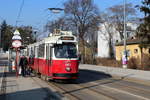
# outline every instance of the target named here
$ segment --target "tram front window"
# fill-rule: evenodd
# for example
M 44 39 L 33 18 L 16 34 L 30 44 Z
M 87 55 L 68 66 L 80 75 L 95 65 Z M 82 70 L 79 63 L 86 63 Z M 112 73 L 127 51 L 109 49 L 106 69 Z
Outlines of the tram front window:
M 58 44 L 56 45 L 55 46 L 55 50 L 54 50 L 56 58 L 77 58 L 77 52 L 76 45 L 74 44 Z

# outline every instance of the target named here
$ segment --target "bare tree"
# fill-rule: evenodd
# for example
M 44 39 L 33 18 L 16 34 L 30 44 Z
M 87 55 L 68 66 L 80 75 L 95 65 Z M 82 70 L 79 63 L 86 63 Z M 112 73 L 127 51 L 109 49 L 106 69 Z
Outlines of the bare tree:
M 47 24 L 45 26 L 45 30 L 51 32 L 51 34 L 54 30 L 55 29 L 68 30 L 69 30 L 69 27 L 65 18 L 63 17 L 60 18 L 56 20 L 47 22 Z
M 70 23 L 68 24 L 70 24 L 75 27 L 76 27 L 76 28 L 78 32 L 79 40 L 81 44 L 80 49 L 81 50 L 83 55 L 85 55 L 85 49 L 84 47 L 86 42 L 86 38 L 85 37 L 90 35 L 87 34 L 91 34 L 96 32 L 89 33 L 89 30 L 92 28 L 98 29 L 96 28 L 98 27 L 100 18 L 98 8 L 93 4 L 92 0 L 70 0 L 68 1 L 64 4 L 65 8 L 65 12 L 67 19 Z
M 85 52 L 86 57 L 85 60 L 86 58 L 86 63 L 95 64 L 96 63 L 95 60 L 95 56 L 97 53 L 97 41 L 98 37 L 97 39 L 98 36 L 97 32 L 98 34 L 98 29 L 99 27 L 92 26 L 90 27 L 89 28 L 86 33 L 84 37 L 84 39 L 85 47 L 89 49 L 87 51 L 89 52 Z
M 111 18 L 113 24 L 115 24 L 115 29 L 119 32 L 120 36 L 121 41 L 122 40 L 124 36 L 123 33 L 123 28 L 124 22 L 123 24 L 124 20 L 124 15 L 123 8 L 124 10 L 124 5 L 115 5 L 115 6 L 108 8 L 108 13 L 110 14 Z M 131 3 L 125 5 L 126 7 L 126 18 L 129 18 L 134 17 L 132 16 L 136 14 L 136 10 L 135 9 L 132 5 Z

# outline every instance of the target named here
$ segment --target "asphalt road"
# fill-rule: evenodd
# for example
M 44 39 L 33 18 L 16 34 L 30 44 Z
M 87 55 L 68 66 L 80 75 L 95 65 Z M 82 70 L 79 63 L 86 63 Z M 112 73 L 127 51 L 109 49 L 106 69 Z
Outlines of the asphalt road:
M 93 71 L 89 70 L 80 70 L 80 74 L 79 79 L 72 83 L 64 82 L 58 82 L 58 83 L 50 81 L 49 84 L 50 85 L 56 89 L 63 95 L 67 97 L 71 100 L 150 100 L 150 85 L 146 85 L 129 81 L 127 81 L 120 79 L 115 78 L 106 73 Z

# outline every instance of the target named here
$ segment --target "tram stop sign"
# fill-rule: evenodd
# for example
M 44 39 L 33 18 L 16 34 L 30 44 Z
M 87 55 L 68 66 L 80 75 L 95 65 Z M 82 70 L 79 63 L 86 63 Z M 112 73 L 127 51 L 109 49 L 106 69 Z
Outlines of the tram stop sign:
M 15 40 L 12 42 L 12 46 L 15 48 L 17 48 L 21 46 L 21 41 L 19 40 Z

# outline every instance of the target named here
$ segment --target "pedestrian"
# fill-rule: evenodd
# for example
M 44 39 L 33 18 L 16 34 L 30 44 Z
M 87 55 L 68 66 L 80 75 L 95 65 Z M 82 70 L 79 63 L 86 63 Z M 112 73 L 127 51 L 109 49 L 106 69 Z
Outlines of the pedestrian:
M 20 59 L 19 67 L 20 65 L 21 67 L 21 73 L 24 78 L 26 76 L 26 72 L 28 64 L 27 58 L 26 58 L 24 54 Z

